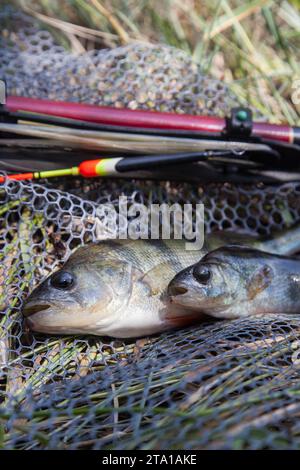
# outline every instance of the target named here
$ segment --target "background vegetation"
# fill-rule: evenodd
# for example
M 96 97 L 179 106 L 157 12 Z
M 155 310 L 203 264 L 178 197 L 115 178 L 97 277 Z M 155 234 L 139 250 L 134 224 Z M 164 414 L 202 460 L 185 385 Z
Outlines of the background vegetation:
M 208 73 L 229 83 L 236 93 L 244 100 L 254 105 L 269 119 L 275 122 L 286 120 L 291 123 L 299 125 L 300 109 L 292 103 L 293 83 L 300 78 L 300 0 L 247 0 L 214 0 L 208 1 L 194 0 L 28 0 L 14 0 L 16 4 L 43 22 L 43 27 L 50 28 L 60 43 L 78 54 L 92 48 L 114 47 L 134 41 L 168 44 L 184 50 L 194 58 Z

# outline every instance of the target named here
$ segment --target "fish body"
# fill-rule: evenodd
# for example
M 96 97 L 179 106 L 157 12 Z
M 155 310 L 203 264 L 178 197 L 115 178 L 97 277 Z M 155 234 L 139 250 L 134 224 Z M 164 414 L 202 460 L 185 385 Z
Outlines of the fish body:
M 179 271 L 199 259 L 207 250 L 197 251 L 186 251 L 184 241 L 115 240 L 102 242 L 81 247 L 72 254 L 62 269 L 56 272 L 39 285 L 28 298 L 23 311 L 29 327 L 33 330 L 48 333 L 108 335 L 115 337 L 133 337 L 150 334 L 190 323 L 193 316 L 189 310 L 188 315 L 182 315 L 172 306 L 168 310 L 163 298 L 163 294 L 170 280 Z
M 62 268 L 51 275 L 32 292 L 26 301 L 23 311 L 28 327 L 35 331 L 53 334 L 87 334 L 118 337 L 137 337 L 187 325 L 200 320 L 199 309 L 192 310 L 174 302 L 166 294 L 168 284 L 177 273 L 196 263 L 207 253 L 231 241 L 241 244 L 247 244 L 270 251 L 284 248 L 288 253 L 290 248 L 300 245 L 299 229 L 290 232 L 289 239 L 286 231 L 275 240 L 264 241 L 246 236 L 227 232 L 222 232 L 207 236 L 203 248 L 199 250 L 186 250 L 185 240 L 108 240 L 78 248 L 70 257 Z M 279 243 L 284 236 L 285 244 Z
M 283 313 L 300 313 L 300 260 L 287 256 L 277 255 L 240 245 L 227 245 L 219 248 L 208 253 L 197 263 L 185 269 L 177 274 L 170 283 L 168 287 L 168 295 L 171 302 L 180 307 L 218 318 L 229 319 L 245 317 L 251 315 L 257 315 Z

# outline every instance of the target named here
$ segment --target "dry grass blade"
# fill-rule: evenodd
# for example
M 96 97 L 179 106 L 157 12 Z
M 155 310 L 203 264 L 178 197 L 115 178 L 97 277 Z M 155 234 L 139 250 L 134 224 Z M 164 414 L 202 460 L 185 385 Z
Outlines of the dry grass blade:
M 270 0 L 255 0 L 255 1 L 237 8 L 237 9 L 231 11 L 230 14 L 219 18 L 218 20 L 218 24 L 214 26 L 212 30 L 208 33 L 208 37 L 204 36 L 204 40 L 208 39 L 212 39 L 214 37 L 230 28 L 235 24 L 239 23 L 253 14 L 259 11 L 266 5 L 270 3 Z
M 95 7 L 110 23 L 113 28 L 117 33 L 121 40 L 122 44 L 127 44 L 129 41 L 129 37 L 127 33 L 124 29 L 121 24 L 115 16 L 97 0 L 90 0 L 90 1 Z
M 92 40 L 97 42 L 100 41 L 100 42 L 107 41 L 107 45 L 112 46 L 112 40 L 118 39 L 118 35 L 113 34 L 108 32 L 103 32 L 98 30 L 64 21 L 60 19 L 50 17 L 44 14 L 40 13 L 29 7 L 24 1 L 20 1 L 21 5 L 24 11 L 29 14 L 33 16 L 39 20 L 49 25 L 62 31 L 67 35 L 77 36 L 85 39 Z

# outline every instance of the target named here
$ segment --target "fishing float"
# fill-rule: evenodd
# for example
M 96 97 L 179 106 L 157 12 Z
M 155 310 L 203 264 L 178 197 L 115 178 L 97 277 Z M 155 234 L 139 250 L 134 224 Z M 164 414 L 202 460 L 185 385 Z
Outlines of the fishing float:
M 81 176 L 87 178 L 98 177 L 117 176 L 121 173 L 130 171 L 151 169 L 171 164 L 192 163 L 201 160 L 206 160 L 210 158 L 218 158 L 226 157 L 232 154 L 230 151 L 204 151 L 206 152 L 173 154 L 159 155 L 148 155 L 136 157 L 127 157 L 105 158 L 89 160 L 83 161 L 77 166 L 62 169 L 46 170 L 22 173 L 10 174 L 6 176 L 0 176 L 1 183 L 8 179 L 21 181 L 24 180 L 31 180 L 67 176 Z

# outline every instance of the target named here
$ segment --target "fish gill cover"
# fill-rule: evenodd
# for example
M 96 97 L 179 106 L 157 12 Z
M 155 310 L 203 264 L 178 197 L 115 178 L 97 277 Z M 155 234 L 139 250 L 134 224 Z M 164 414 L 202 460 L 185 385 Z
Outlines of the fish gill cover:
M 5 181 L 0 188 L 0 292 L 1 296 L 0 343 L 0 447 L 19 449 L 114 449 L 133 449 L 296 448 L 300 447 L 299 413 L 300 322 L 297 316 L 275 316 L 209 323 L 155 337 L 123 342 L 105 338 L 67 337 L 47 337 L 25 332 L 19 311 L 28 292 L 44 277 L 67 258 L 74 247 L 105 237 L 106 218 L 97 211 L 102 203 L 117 202 L 118 196 L 125 194 L 130 200 L 147 204 L 154 202 L 204 202 L 207 232 L 217 229 L 241 229 L 253 233 L 266 234 L 289 225 L 300 218 L 300 186 L 292 182 L 278 186 L 213 184 L 204 186 L 187 183 L 167 183 L 143 181 L 84 180 L 76 179 L 38 184 Z M 112 50 L 103 50 L 75 56 L 58 47 L 49 32 L 38 30 L 31 18 L 7 8 L 0 15 L 3 34 L 0 45 L 0 77 L 8 80 L 9 93 L 32 97 L 79 101 L 123 107 L 224 115 L 237 100 L 222 83 L 205 76 L 186 54 L 171 48 L 136 44 Z

